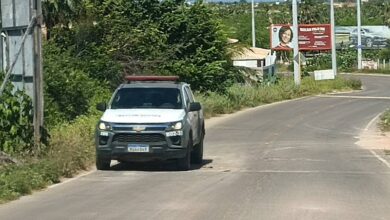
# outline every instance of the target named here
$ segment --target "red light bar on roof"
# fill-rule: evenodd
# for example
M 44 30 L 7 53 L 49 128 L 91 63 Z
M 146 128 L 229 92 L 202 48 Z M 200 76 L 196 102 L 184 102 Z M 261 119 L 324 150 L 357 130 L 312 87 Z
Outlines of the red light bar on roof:
M 177 81 L 179 80 L 179 76 L 125 76 L 125 79 L 128 81 Z

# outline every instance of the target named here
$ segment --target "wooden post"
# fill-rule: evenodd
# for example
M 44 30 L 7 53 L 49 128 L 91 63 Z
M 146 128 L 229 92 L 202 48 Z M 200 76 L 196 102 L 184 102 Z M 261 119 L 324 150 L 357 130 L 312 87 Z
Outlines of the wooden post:
M 43 110 L 43 76 L 42 71 L 43 73 L 42 62 L 42 32 L 41 28 L 42 22 L 42 15 L 41 0 L 36 0 L 34 9 L 36 18 L 36 23 L 34 30 L 34 44 L 35 56 L 34 87 L 34 97 L 33 101 L 34 111 L 34 142 L 36 146 L 39 146 L 41 142 L 41 137 L 42 133 L 41 133 L 43 126 L 44 121 L 43 118 L 44 117 Z

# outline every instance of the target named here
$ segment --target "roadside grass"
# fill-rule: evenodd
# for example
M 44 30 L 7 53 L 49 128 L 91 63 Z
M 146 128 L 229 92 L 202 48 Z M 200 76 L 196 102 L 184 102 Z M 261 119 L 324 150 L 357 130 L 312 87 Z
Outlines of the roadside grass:
M 296 86 L 293 80 L 289 79 L 283 79 L 278 82 L 278 84 L 272 85 L 263 85 L 255 87 L 243 85 L 235 85 L 229 88 L 226 94 L 222 95 L 214 93 L 202 94 L 196 94 L 197 100 L 201 102 L 203 106 L 203 109 L 206 119 L 217 115 L 232 113 L 244 108 L 253 107 L 269 103 L 301 97 L 305 96 L 322 94 L 339 91 L 348 91 L 361 89 L 362 84 L 360 80 L 353 79 L 349 79 L 342 77 L 338 77 L 334 80 L 315 81 L 312 77 L 307 77 L 302 79 L 301 86 Z
M 0 203 L 2 203 L 19 198 L 21 196 L 29 194 L 33 191 L 45 188 L 49 185 L 60 182 L 62 177 L 71 177 L 81 171 L 90 169 L 94 161 L 95 152 L 93 142 L 94 128 L 98 118 L 97 114 L 89 116 L 83 116 L 76 119 L 73 123 L 63 124 L 52 129 L 48 153 L 39 157 L 24 159 L 24 163 L 20 165 L 10 165 L 0 168 Z
M 389 132 L 390 130 L 390 109 L 388 109 L 381 115 L 380 119 L 379 124 L 380 129 L 384 132 Z
M 38 157 L 25 159 L 21 165 L 9 165 L 0 168 L 0 203 L 2 203 L 19 198 L 19 197 L 44 188 L 51 184 L 60 182 L 62 177 L 72 177 L 81 171 L 90 169 L 95 160 L 94 139 L 94 129 L 100 115 L 95 112 L 92 115 L 79 117 L 75 121 L 55 127 L 50 130 L 51 135 L 47 153 Z M 242 85 L 236 85 L 229 88 L 226 94 L 223 95 L 215 93 L 201 94 L 196 94 L 197 99 L 202 103 L 206 119 L 221 114 L 232 113 L 241 109 L 288 99 L 337 91 L 349 91 L 361 88 L 361 82 L 357 80 L 338 77 L 334 80 L 317 81 L 309 77 L 302 79 L 301 86 L 295 86 L 293 80 L 289 79 L 283 79 L 274 85 L 265 85 L 254 87 Z

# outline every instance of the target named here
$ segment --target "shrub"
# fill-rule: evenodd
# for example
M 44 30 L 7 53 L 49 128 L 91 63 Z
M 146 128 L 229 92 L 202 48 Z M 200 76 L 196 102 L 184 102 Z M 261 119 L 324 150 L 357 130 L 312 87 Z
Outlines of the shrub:
M 87 114 L 96 96 L 102 96 L 102 94 L 109 93 L 108 87 L 108 83 L 104 81 L 98 81 L 92 78 L 85 72 L 80 69 L 75 63 L 77 64 L 77 60 L 70 55 L 69 51 L 64 51 L 52 45 L 46 45 L 44 70 L 45 84 L 45 120 L 47 125 L 51 127 L 62 122 L 67 122 L 73 120 L 81 115 Z
M 390 131 L 390 111 L 389 109 L 387 110 L 381 115 L 380 119 L 379 126 L 382 131 Z
M 32 153 L 34 151 L 33 146 L 33 127 L 32 102 L 29 96 L 27 96 L 24 92 L 16 90 L 16 91 L 11 83 L 8 83 L 5 88 L 0 98 L 0 151 L 13 154 L 18 153 L 23 153 L 28 152 Z M 4 74 L 0 72 L 0 78 L 3 78 Z
M 48 157 L 57 162 L 60 170 L 60 175 L 63 176 L 70 177 L 79 170 L 87 169 L 90 166 L 95 154 L 94 145 L 94 129 L 98 119 L 98 115 L 93 115 L 89 116 L 81 116 L 71 123 L 65 123 L 57 126 L 51 130 L 50 150 L 48 153 Z

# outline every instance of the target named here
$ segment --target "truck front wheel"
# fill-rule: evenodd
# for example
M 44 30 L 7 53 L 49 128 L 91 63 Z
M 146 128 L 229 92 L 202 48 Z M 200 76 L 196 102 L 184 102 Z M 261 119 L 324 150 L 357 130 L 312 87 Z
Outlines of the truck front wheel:
M 182 171 L 186 171 L 190 169 L 191 167 L 191 156 L 192 142 L 192 138 L 190 138 L 190 140 L 188 142 L 187 149 L 185 157 L 177 159 L 177 165 L 178 169 Z
M 110 165 L 111 161 L 110 159 L 104 158 L 98 155 L 96 157 L 96 166 L 97 170 L 108 170 L 110 169 Z

